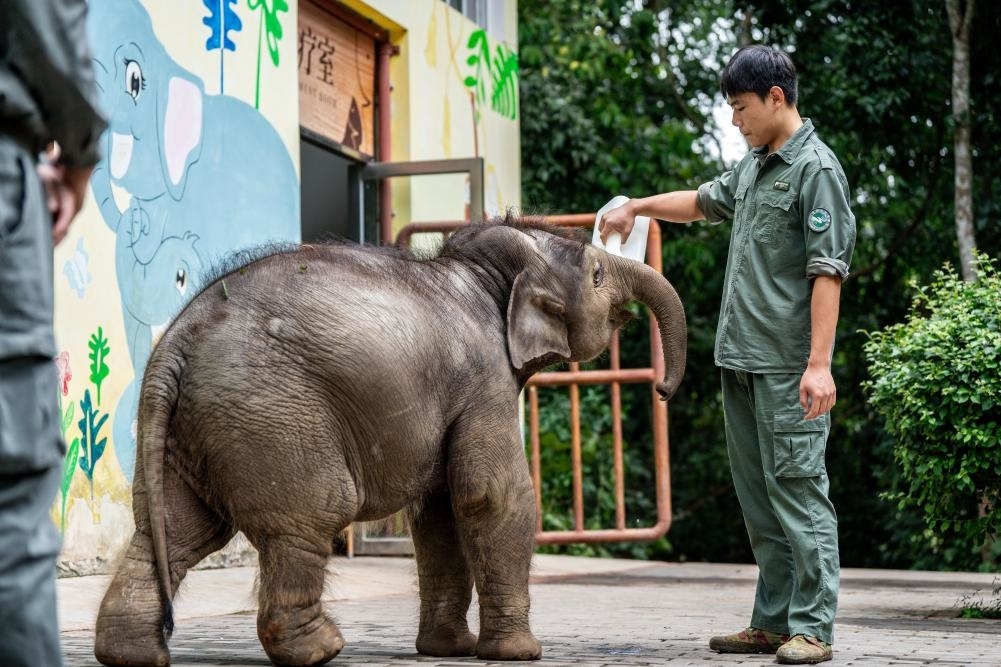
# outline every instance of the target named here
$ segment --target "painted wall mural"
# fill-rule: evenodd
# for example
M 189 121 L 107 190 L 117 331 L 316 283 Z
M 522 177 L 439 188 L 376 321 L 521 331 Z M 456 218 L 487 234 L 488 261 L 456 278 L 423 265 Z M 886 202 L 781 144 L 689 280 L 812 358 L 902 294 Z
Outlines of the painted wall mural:
M 412 32 L 410 37 L 423 55 L 422 60 L 433 74 L 433 85 L 416 100 L 433 99 L 434 114 L 415 107 L 413 117 L 422 117 L 436 131 L 427 133 L 428 138 L 417 137 L 413 143 L 417 151 L 427 155 L 432 147 L 425 144 L 432 138 L 439 144 L 441 157 L 461 157 L 471 155 L 485 158 L 485 210 L 490 215 L 496 215 L 520 203 L 519 70 L 518 56 L 513 45 L 517 43 L 516 33 L 500 37 L 498 28 L 490 31 L 473 23 L 445 3 L 439 1 L 425 2 L 426 30 Z M 447 219 L 454 217 L 440 212 L 438 202 L 447 200 L 442 194 L 412 193 L 414 219 Z
M 477 103 L 480 107 L 486 106 L 506 118 L 513 120 L 518 117 L 518 75 L 519 71 L 517 54 L 502 43 L 496 45 L 492 52 L 490 41 L 485 30 L 479 29 L 472 32 L 467 43 L 467 49 L 471 52 L 465 62 L 473 72 L 464 78 L 464 84 L 474 90 Z
M 95 72 L 109 126 L 102 139 L 103 157 L 91 177 L 92 203 L 72 228 L 76 237 L 61 264 L 63 283 L 57 287 L 57 338 L 64 349 L 59 358 L 62 424 L 68 450 L 60 499 L 52 515 L 66 531 L 74 499 L 85 499 L 94 523 L 101 523 L 101 505 L 128 503 L 135 458 L 135 419 L 138 389 L 149 354 L 159 335 L 194 293 L 210 268 L 233 251 L 270 242 L 298 241 L 300 235 L 297 151 L 293 154 L 275 125 L 298 135 L 294 62 L 286 52 L 295 45 L 283 43 L 283 23 L 294 25 L 294 12 L 284 0 L 205 0 L 194 14 L 180 3 L 142 3 L 137 0 L 90 0 L 87 26 L 95 61 Z M 260 109 L 271 95 L 294 103 L 272 105 L 269 118 Z M 74 371 L 89 362 L 86 383 L 74 380 Z M 283 79 L 261 76 L 265 68 L 283 69 Z M 188 35 L 180 44 L 167 47 L 165 36 Z M 268 82 L 288 80 L 282 89 L 268 90 Z M 191 34 L 209 30 L 206 41 L 189 39 Z M 94 323 L 93 311 L 103 315 Z

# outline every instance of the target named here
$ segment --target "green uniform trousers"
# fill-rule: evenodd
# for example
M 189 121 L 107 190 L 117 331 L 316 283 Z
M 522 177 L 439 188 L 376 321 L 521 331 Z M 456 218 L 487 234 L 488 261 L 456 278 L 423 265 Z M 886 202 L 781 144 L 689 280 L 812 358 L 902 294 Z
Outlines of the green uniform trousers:
M 56 603 L 56 562 L 62 539 L 49 514 L 59 489 L 65 451 L 60 426 L 57 371 L 53 361 L 52 302 L 53 282 L 51 221 L 31 154 L 15 142 L 0 134 L 0 664 L 4 667 L 62 667 L 63 661 L 60 647 Z
M 759 575 L 750 626 L 778 633 L 805 634 L 833 644 L 833 628 L 838 596 L 840 568 L 836 512 L 828 497 L 829 484 L 824 457 L 831 416 L 827 415 L 811 421 L 803 421 L 803 410 L 799 403 L 800 374 L 759 374 L 722 369 L 722 387 L 726 437 L 732 475 Z

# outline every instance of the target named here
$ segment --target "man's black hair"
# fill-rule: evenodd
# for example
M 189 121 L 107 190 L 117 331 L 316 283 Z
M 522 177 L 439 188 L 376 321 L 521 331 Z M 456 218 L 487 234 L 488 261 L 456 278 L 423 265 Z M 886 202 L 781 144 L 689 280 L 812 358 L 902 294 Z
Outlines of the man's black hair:
M 797 100 L 797 77 L 795 67 L 791 59 L 786 53 L 765 45 L 754 44 L 740 48 L 733 56 L 725 67 L 721 77 L 721 90 L 726 99 L 749 91 L 755 93 L 761 100 L 765 99 L 769 90 L 776 85 L 783 90 L 787 104 L 794 105 Z

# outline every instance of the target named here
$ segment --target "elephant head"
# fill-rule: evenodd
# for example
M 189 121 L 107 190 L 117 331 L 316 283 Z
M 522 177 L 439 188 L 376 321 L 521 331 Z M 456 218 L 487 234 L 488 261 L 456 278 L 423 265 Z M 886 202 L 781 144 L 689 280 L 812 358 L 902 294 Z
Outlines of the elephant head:
M 588 243 L 587 238 L 576 231 L 530 223 L 525 225 L 486 225 L 478 235 L 483 239 L 470 245 L 480 245 L 478 262 L 499 267 L 518 267 L 516 273 L 508 276 L 512 283 L 507 309 L 507 345 L 512 366 L 523 380 L 546 366 L 559 361 L 587 361 L 599 355 L 607 346 L 611 334 L 630 318 L 624 306 L 633 299 L 642 302 L 650 308 L 658 323 L 665 364 L 665 376 L 656 388 L 665 401 L 674 395 L 684 374 L 687 348 L 687 329 L 683 306 L 673 286 L 658 272 L 642 263 L 612 255 Z M 454 245 L 468 245 L 460 237 Z
M 91 2 L 88 14 L 88 33 L 94 48 L 96 78 L 102 93 L 102 104 L 110 125 L 105 134 L 104 159 L 95 174 L 95 193 L 99 202 L 105 202 L 110 183 L 120 186 L 139 199 L 148 200 L 167 194 L 177 200 L 183 195 L 187 171 L 199 156 L 202 144 L 204 88 L 200 79 L 182 68 L 172 59 L 154 33 L 150 16 L 137 0 L 96 0 Z M 98 177 L 108 182 L 97 182 Z

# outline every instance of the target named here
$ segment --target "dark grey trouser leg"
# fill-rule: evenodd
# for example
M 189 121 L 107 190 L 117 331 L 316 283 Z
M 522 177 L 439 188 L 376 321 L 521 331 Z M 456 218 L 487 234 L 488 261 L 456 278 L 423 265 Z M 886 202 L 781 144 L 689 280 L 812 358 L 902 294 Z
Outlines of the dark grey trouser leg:
M 6 667 L 33 667 L 46 666 L 59 667 L 64 664 L 60 647 L 56 605 L 55 562 L 62 541 L 49 514 L 59 486 L 61 471 L 57 466 L 43 471 L 16 475 L 0 475 L 0 663 Z

